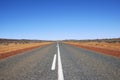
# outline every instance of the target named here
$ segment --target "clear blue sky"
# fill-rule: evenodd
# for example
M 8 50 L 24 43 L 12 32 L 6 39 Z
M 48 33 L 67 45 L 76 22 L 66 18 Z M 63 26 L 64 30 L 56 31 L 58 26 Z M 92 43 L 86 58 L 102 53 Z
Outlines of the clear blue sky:
M 120 37 L 120 0 L 0 0 L 0 38 L 6 38 L 25 39 L 38 39 L 47 40 L 76 39 L 90 39 L 109 38 L 116 38 Z

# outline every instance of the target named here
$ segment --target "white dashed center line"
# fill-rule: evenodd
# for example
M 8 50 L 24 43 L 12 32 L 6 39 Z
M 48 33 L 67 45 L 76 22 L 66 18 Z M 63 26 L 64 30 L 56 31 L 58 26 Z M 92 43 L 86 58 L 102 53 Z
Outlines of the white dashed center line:
M 56 62 L 56 54 L 54 54 L 53 62 L 52 65 L 51 70 L 55 70 Z
M 57 49 L 58 55 L 57 53 L 58 57 L 58 80 L 64 80 L 63 72 L 61 59 L 60 52 L 59 43 L 57 41 Z M 56 62 L 56 54 L 54 54 L 53 62 L 51 68 L 51 70 L 55 70 Z

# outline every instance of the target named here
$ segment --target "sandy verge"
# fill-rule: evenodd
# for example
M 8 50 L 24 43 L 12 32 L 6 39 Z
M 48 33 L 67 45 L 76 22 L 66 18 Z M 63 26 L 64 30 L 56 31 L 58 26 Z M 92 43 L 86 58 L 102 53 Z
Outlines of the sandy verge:
M 3 59 L 10 56 L 17 54 L 19 54 L 26 51 L 31 50 L 36 48 L 45 46 L 53 43 L 49 42 L 43 42 L 41 43 L 32 43 L 26 44 L 28 43 L 24 44 L 14 44 L 14 43 L 7 45 L 0 45 L 0 59 Z
M 109 55 L 115 56 L 120 58 L 120 43 L 112 43 L 100 42 L 102 43 L 96 42 L 65 42 L 65 43 L 76 46 L 83 48 L 84 48 L 95 51 Z

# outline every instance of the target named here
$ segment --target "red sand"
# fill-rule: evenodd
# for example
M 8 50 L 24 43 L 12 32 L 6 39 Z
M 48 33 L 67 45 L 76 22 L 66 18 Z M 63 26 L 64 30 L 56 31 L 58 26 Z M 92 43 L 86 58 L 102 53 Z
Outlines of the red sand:
M 13 55 L 19 54 L 23 52 L 31 50 L 37 48 L 45 46 L 46 45 L 39 45 L 41 46 L 36 46 L 28 48 L 21 49 L 14 51 L 3 53 L 0 54 L 0 59 L 3 59 Z M 47 45 L 49 45 L 48 43 Z
M 112 50 L 107 49 L 103 48 L 94 47 L 79 45 L 81 44 L 76 44 L 66 43 L 68 44 L 76 46 L 87 49 L 99 52 L 109 55 L 115 56 L 120 58 L 120 51 Z

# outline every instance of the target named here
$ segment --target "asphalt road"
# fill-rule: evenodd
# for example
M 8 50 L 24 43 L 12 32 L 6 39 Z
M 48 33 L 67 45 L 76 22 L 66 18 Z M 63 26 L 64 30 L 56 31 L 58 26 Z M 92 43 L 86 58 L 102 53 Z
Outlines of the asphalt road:
M 115 57 L 110 56 L 99 53 L 84 49 L 61 43 L 60 43 L 57 45 L 56 43 L 45 47 L 39 48 L 29 51 L 19 54 L 10 57 L 2 60 L 0 60 L 0 80 L 120 80 L 120 59 Z M 55 69 L 51 69 L 51 67 L 54 65 Z M 55 53 L 56 55 L 56 60 L 55 57 Z M 55 63 L 55 65 L 53 64 L 54 63 Z

